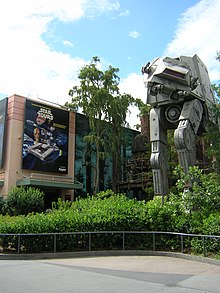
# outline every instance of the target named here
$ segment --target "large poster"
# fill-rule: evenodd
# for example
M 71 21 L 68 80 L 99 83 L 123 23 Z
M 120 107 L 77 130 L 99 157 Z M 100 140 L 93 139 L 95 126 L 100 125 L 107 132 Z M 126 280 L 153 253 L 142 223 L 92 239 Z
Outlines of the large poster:
M 0 168 L 4 167 L 3 166 L 4 150 L 5 137 L 6 127 L 7 107 L 7 103 L 8 99 L 6 98 L 0 101 Z
M 69 112 L 49 105 L 39 103 L 36 101 L 26 100 L 26 108 L 24 126 L 23 151 L 23 169 L 44 171 L 49 172 L 54 172 L 66 174 L 68 173 L 68 144 L 69 122 Z

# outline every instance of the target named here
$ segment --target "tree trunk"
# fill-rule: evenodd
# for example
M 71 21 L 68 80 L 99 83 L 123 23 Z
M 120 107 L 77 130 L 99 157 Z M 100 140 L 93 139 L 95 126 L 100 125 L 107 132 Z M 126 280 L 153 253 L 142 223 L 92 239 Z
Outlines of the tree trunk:
M 117 192 L 117 183 L 120 179 L 121 172 L 120 171 L 120 146 L 113 151 L 112 158 L 112 188 L 113 192 Z
M 99 189 L 99 184 L 100 170 L 99 168 L 100 162 L 99 149 L 99 145 L 97 145 L 97 149 L 96 156 L 97 156 L 96 161 L 96 166 L 94 176 L 94 189 L 93 194 L 96 195 Z

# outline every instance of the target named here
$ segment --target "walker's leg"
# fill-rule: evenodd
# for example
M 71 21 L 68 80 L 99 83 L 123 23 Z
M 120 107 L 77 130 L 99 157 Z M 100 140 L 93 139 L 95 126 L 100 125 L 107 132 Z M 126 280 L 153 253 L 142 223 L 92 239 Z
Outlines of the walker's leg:
M 154 192 L 155 195 L 161 195 L 163 196 L 168 193 L 168 188 L 167 165 L 167 131 L 162 128 L 160 123 L 161 109 L 159 108 L 153 108 L 150 112 L 150 130 L 151 152 L 151 156 L 150 160 L 153 174 Z
M 202 119 L 203 109 L 201 102 L 197 100 L 192 100 L 184 103 L 182 111 L 180 117 L 180 121 L 178 127 L 174 133 L 174 141 L 177 151 L 180 165 L 182 166 L 185 173 L 187 173 L 189 166 L 194 166 L 196 159 L 196 152 L 195 137 Z
M 195 157 L 196 153 L 195 144 L 195 135 L 189 121 L 187 120 L 183 120 L 179 122 L 179 127 L 175 130 L 174 134 L 174 138 L 175 148 L 176 146 L 179 162 L 179 163 L 182 167 L 184 172 L 187 173 L 188 171 L 189 166 L 191 166 L 195 164 Z

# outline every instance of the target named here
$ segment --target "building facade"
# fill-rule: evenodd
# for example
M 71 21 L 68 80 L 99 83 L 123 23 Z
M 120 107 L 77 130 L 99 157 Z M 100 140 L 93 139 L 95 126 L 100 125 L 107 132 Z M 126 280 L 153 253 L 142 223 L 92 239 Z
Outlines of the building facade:
M 6 198 L 8 193 L 13 186 L 32 186 L 41 189 L 45 195 L 45 205 L 49 207 L 51 202 L 55 201 L 59 197 L 65 200 L 73 200 L 75 189 L 82 189 L 82 184 L 75 181 L 74 176 L 75 144 L 75 121 L 76 113 L 60 106 L 55 106 L 50 103 L 41 102 L 40 100 L 32 100 L 18 95 L 17 94 L 0 101 L 0 195 Z
M 59 198 L 72 201 L 77 196 L 84 196 L 91 195 L 93 191 L 96 154 L 94 147 L 85 142 L 84 137 L 90 133 L 89 122 L 86 116 L 75 112 L 65 107 L 46 102 L 39 99 L 34 100 L 17 95 L 13 95 L 0 101 L 0 197 L 6 198 L 11 188 L 15 186 L 19 187 L 22 186 L 38 188 L 44 192 L 45 196 L 45 207 L 50 208 L 52 203 Z M 133 153 L 133 143 L 135 138 L 140 132 L 128 128 L 124 128 L 124 141 L 121 146 L 120 171 L 121 176 L 117 191 L 121 191 L 121 182 L 127 182 L 128 178 L 127 162 L 132 159 Z M 100 191 L 112 188 L 113 176 L 113 163 L 110 153 L 105 159 L 100 160 L 100 176 L 99 189 Z M 126 185 L 125 191 L 132 188 Z
M 93 194 L 94 182 L 94 175 L 96 168 L 96 151 L 92 145 L 85 141 L 85 137 L 91 132 L 88 119 L 85 115 L 77 113 L 76 115 L 75 130 L 76 128 L 75 145 L 75 159 L 74 163 L 75 167 L 75 177 L 78 181 L 83 183 L 83 189 L 79 191 L 76 191 L 76 195 L 85 196 Z M 118 166 L 119 166 L 120 181 L 127 180 L 127 163 L 132 157 L 132 152 L 133 142 L 137 134 L 141 132 L 131 129 L 127 128 L 123 128 L 123 140 L 121 143 L 120 155 L 119 162 Z M 113 173 L 115 172 L 112 157 L 112 153 L 108 153 L 106 150 L 104 158 L 100 158 L 99 173 L 100 173 L 99 180 L 99 185 L 98 190 L 101 191 L 109 189 L 113 189 Z M 116 191 L 120 191 L 119 189 Z

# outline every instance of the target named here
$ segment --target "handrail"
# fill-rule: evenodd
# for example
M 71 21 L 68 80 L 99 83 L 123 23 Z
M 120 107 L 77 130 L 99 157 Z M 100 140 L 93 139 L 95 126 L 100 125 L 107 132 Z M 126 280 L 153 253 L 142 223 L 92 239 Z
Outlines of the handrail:
M 200 238 L 202 239 L 203 249 L 203 255 L 205 258 L 206 254 L 206 239 L 210 238 L 211 239 L 220 239 L 220 235 L 211 235 L 193 234 L 173 232 L 153 231 L 89 231 L 79 231 L 77 232 L 68 232 L 46 233 L 38 233 L 40 234 L 33 233 L 24 234 L 26 233 L 15 234 L 11 233 L 5 234 L 1 234 L 0 232 L 0 240 L 5 238 L 3 237 L 12 237 L 16 239 L 17 239 L 17 254 L 21 254 L 21 241 L 23 238 L 33 236 L 33 237 L 42 236 L 52 236 L 53 238 L 53 252 L 56 253 L 57 251 L 57 237 L 61 235 L 61 236 L 70 235 L 88 235 L 88 250 L 91 251 L 92 243 L 92 235 L 96 234 L 111 234 L 112 236 L 116 234 L 121 234 L 122 238 L 122 250 L 125 250 L 125 236 L 128 234 L 147 234 L 152 235 L 153 239 L 152 240 L 152 247 L 154 252 L 156 249 L 157 242 L 156 241 L 156 235 L 169 235 L 178 236 L 180 237 L 180 241 L 181 253 L 184 253 L 184 237 L 195 237 Z M 38 241 L 39 239 L 35 240 Z M 15 239 L 14 242 L 16 243 Z
M 35 236 L 39 235 L 40 236 L 65 235 L 84 234 L 131 234 L 163 234 L 181 236 L 199 237 L 212 238 L 219 238 L 220 240 L 220 235 L 214 235 L 198 234 L 194 234 L 177 232 L 157 231 L 123 231 L 117 230 L 119 231 L 84 231 L 64 232 L 60 232 L 40 233 L 16 233 L 18 234 L 10 233 L 0 233 L 0 237 L 3 236 L 18 236 L 16 235 L 25 236 Z

